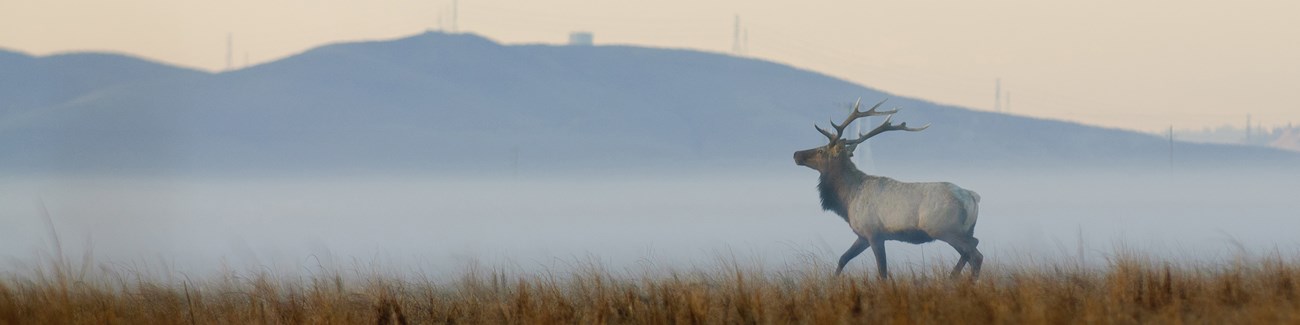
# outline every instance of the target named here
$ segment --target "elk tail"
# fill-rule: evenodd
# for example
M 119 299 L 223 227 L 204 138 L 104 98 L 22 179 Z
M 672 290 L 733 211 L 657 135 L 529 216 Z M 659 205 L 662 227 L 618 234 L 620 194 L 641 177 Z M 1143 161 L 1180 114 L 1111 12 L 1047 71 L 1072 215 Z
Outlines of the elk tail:
M 975 191 L 969 190 L 964 190 L 968 193 L 972 200 L 966 203 L 963 210 L 964 214 L 968 219 L 969 223 L 967 230 L 967 235 L 973 237 L 974 229 L 978 219 L 978 204 L 980 200 L 980 196 Z

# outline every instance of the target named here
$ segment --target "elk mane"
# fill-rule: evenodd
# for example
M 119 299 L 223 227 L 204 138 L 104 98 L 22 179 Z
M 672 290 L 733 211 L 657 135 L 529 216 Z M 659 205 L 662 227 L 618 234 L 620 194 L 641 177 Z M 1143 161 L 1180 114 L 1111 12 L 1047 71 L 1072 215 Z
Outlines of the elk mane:
M 849 196 L 853 192 L 857 190 L 849 187 L 863 184 L 859 181 L 850 181 L 849 178 L 858 179 L 863 177 L 857 173 L 844 173 L 840 176 L 845 179 L 833 179 L 828 175 L 839 174 L 840 173 L 824 173 L 819 177 L 818 190 L 820 197 L 823 210 L 831 211 L 848 221 L 848 213 L 844 198 Z

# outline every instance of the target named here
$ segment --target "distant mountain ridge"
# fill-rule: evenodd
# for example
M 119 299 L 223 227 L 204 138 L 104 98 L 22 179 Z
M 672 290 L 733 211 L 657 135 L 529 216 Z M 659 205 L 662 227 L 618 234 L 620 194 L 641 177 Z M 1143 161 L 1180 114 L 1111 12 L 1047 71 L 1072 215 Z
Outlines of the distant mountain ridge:
M 426 33 L 398 39 L 327 45 L 288 58 L 235 71 L 211 74 L 117 56 L 88 54 L 59 58 L 0 54 L 0 113 L 0 171 L 189 172 L 235 170 L 287 171 L 312 170 L 525 170 L 792 166 L 790 153 L 825 143 L 811 124 L 844 117 L 847 104 L 860 96 L 867 103 L 889 98 L 887 105 L 904 108 L 894 120 L 935 125 L 924 132 L 884 135 L 870 141 L 870 151 L 881 166 L 967 167 L 972 166 L 1167 165 L 1170 145 L 1166 139 L 1144 134 L 970 110 L 890 95 L 814 72 L 760 60 L 693 51 L 617 46 L 502 45 L 476 35 Z M 1284 163 L 1296 161 L 1297 154 L 1258 148 L 1177 143 L 1173 155 L 1182 162 L 1199 164 Z
M 0 114 L 12 109 L 39 107 L 57 105 L 95 91 L 103 91 L 118 86 L 144 82 L 202 76 L 205 72 L 171 66 L 119 54 L 93 53 L 71 53 L 34 57 L 22 53 L 0 50 L 0 94 L 0 98 L 5 98 L 0 104 Z

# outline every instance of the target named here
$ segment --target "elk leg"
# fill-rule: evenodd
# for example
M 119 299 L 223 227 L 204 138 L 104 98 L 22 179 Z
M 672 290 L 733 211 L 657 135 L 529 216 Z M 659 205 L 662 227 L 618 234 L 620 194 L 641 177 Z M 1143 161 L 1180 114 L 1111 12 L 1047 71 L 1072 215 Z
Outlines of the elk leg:
M 872 240 L 871 247 L 876 258 L 878 270 L 879 277 L 883 279 L 889 277 L 888 272 L 886 258 L 886 254 L 883 240 Z
M 835 274 L 840 275 L 843 269 L 849 261 L 857 256 L 870 246 L 870 242 L 864 238 L 859 237 L 845 253 L 840 257 Z
M 948 240 L 943 240 L 946 242 L 958 252 L 960 256 L 959 260 L 950 273 L 950 277 L 956 278 L 968 262 L 970 258 L 969 249 L 965 242 L 959 239 L 952 239 Z
M 967 238 L 960 238 L 947 241 L 961 256 L 957 264 L 952 271 L 951 276 L 956 277 L 964 266 L 969 261 L 972 271 L 972 278 L 977 278 L 982 264 L 983 257 L 976 247 L 979 241 L 972 237 Z
M 960 256 L 959 260 L 950 273 L 950 277 L 955 278 L 958 276 L 967 263 L 969 258 L 969 254 L 959 251 Z
M 978 243 L 977 239 L 972 238 L 973 243 L 970 247 L 970 261 L 972 268 L 972 279 L 978 279 L 981 268 L 983 259 L 982 253 L 975 247 Z

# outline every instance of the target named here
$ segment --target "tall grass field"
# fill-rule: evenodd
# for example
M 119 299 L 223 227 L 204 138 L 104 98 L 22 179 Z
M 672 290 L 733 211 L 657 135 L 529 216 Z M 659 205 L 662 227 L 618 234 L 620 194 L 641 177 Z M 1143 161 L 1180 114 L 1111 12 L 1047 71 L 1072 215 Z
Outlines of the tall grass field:
M 878 279 L 870 269 L 836 277 L 825 267 L 770 272 L 723 260 L 713 269 L 632 273 L 612 272 L 593 264 L 564 272 L 515 273 L 491 268 L 473 268 L 445 278 L 385 272 L 315 270 L 304 275 L 278 275 L 268 271 L 226 272 L 202 278 L 101 265 L 95 268 L 57 255 L 28 271 L 5 274 L 0 281 L 0 324 L 1135 324 L 1158 323 L 1189 324 L 1255 324 L 1300 323 L 1300 263 L 1279 254 L 1237 259 L 1221 263 L 1179 264 L 1122 252 L 1093 267 L 1066 264 L 1000 265 L 994 260 L 979 279 L 948 278 L 945 264 L 922 270 L 895 270 L 892 279 Z

